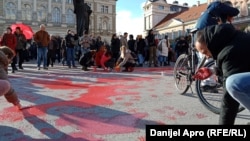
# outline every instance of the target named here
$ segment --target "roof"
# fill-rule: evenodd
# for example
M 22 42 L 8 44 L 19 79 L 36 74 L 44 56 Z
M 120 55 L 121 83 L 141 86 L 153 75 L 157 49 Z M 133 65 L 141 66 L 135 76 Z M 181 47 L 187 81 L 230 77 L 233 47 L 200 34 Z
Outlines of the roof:
M 173 13 L 174 14 L 169 14 L 162 20 L 154 27 L 159 28 L 160 28 L 165 26 L 167 22 L 173 19 L 180 20 L 178 21 L 186 22 L 196 20 L 199 18 L 203 11 L 204 12 L 207 8 L 207 3 L 203 3 L 205 4 L 201 4 L 198 6 L 194 6 L 189 8 L 189 9 L 179 12 Z
M 207 8 L 207 3 L 203 3 L 205 4 L 201 4 L 198 6 L 194 6 L 190 8 L 186 11 L 179 15 L 175 17 L 175 19 L 179 19 L 184 22 L 186 22 L 196 20 L 199 18 L 203 11 L 204 12 Z
M 157 28 L 159 28 L 165 25 L 165 23 L 174 18 L 182 13 L 186 11 L 187 10 L 183 10 L 183 11 L 178 12 L 170 14 L 169 14 L 164 18 L 157 24 L 154 26 Z

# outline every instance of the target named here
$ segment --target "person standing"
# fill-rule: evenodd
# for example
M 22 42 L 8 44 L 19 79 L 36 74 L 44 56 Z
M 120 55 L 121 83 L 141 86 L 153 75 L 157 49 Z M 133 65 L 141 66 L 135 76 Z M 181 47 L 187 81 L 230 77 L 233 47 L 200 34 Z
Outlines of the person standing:
M 123 35 L 123 36 L 120 37 L 120 47 L 124 46 L 124 48 L 125 46 L 127 51 L 129 48 L 127 38 L 128 34 L 126 31 Z
M 77 40 L 77 36 L 73 31 L 69 30 L 68 30 L 68 32 L 65 38 L 66 45 L 67 63 L 68 67 L 71 68 L 71 67 L 76 68 L 75 61 L 75 43 L 73 43 Z
M 9 27 L 7 27 L 6 32 L 3 36 L 1 41 L 1 45 L 4 46 L 6 46 L 13 50 L 15 53 L 16 54 L 15 50 L 16 52 L 16 48 L 17 42 L 15 35 L 12 33 L 12 29 Z M 18 69 L 16 68 L 17 58 L 15 54 L 14 57 L 13 57 L 11 65 L 12 69 L 12 73 L 13 73 Z
M 115 63 L 119 57 L 120 53 L 120 41 L 116 34 L 113 34 L 111 40 L 111 48 L 112 56 L 115 60 Z
M 17 41 L 16 51 L 18 58 L 18 65 L 19 69 L 23 69 L 23 66 L 22 65 L 24 61 L 25 55 L 25 50 L 27 42 L 26 38 L 22 32 L 20 27 L 16 27 L 16 30 L 14 34 L 15 34 Z
M 59 48 L 59 47 L 56 37 L 53 35 L 50 36 L 50 41 L 48 46 L 47 61 L 47 68 L 50 64 L 51 66 L 52 68 L 54 64 L 56 59 L 56 49 Z
M 157 47 L 158 45 L 158 48 L 161 48 L 160 50 L 158 49 L 159 51 L 159 55 L 158 57 L 159 61 L 159 65 L 161 66 L 165 66 L 166 61 L 167 63 L 169 49 L 168 44 L 169 44 L 167 39 L 169 38 L 166 36 L 158 43 Z
M 147 37 L 146 37 L 149 48 L 149 67 L 151 67 L 152 62 L 156 68 L 157 66 L 158 68 L 157 61 L 157 51 L 156 53 L 157 49 L 155 39 L 153 31 L 154 32 L 152 29 L 148 31 L 148 33 Z
M 37 53 L 37 64 L 38 70 L 40 70 L 41 60 L 42 58 L 43 62 L 43 67 L 44 69 L 48 69 L 47 64 L 47 59 L 48 45 L 50 41 L 50 36 L 46 30 L 44 29 L 46 29 L 44 24 L 41 24 L 40 26 L 40 30 L 35 33 L 34 39 L 38 46 Z

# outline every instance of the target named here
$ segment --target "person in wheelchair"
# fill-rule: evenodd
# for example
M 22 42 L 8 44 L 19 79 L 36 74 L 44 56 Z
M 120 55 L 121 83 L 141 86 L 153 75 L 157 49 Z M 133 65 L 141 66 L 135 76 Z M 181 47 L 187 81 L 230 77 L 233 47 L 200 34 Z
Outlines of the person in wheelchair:
M 120 49 L 120 56 L 117 61 L 116 64 L 116 68 L 115 66 L 116 71 L 120 71 L 121 67 L 124 67 L 124 70 L 121 71 L 126 72 L 131 72 L 133 71 L 136 64 L 135 59 L 131 54 L 131 51 L 124 46 L 123 45 Z
M 219 2 L 221 1 L 217 1 L 210 3 L 206 11 L 203 12 L 203 13 L 198 20 L 195 28 L 199 30 L 201 30 L 208 26 L 226 23 L 230 23 L 231 24 L 233 20 L 233 17 L 238 15 L 239 14 L 239 10 L 236 8 L 232 7 L 232 5 L 231 1 Z M 215 88 L 217 87 L 217 83 L 215 79 L 210 77 L 201 82 L 201 90 L 205 92 L 209 92 L 216 93 L 219 91 Z M 205 61 L 208 62 L 214 59 L 215 58 L 210 58 Z M 203 57 L 201 53 L 199 53 L 198 55 L 200 59 L 201 58 Z

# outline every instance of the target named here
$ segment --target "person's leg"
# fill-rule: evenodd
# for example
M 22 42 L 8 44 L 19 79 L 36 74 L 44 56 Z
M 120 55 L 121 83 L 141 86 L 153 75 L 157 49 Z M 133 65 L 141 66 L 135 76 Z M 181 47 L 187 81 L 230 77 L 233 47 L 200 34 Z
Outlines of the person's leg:
M 46 69 L 47 69 L 47 57 L 48 49 L 45 47 L 44 46 L 42 51 L 43 61 L 43 68 Z
M 163 66 L 163 56 L 161 55 L 158 56 L 159 66 Z
M 71 68 L 71 64 L 70 60 L 71 62 L 71 57 L 70 48 L 68 48 L 66 49 L 67 59 L 66 57 L 67 61 L 67 64 L 69 68 Z
M 150 47 L 149 50 L 149 67 L 151 67 L 151 65 L 154 59 L 154 47 Z
M 16 72 L 14 71 L 17 70 L 16 66 L 17 60 L 17 56 L 14 56 L 14 59 L 13 57 L 11 65 L 12 69 L 12 73 Z
M 75 49 L 73 49 L 71 50 L 72 62 L 72 66 L 75 67 L 76 67 L 75 62 Z
M 23 65 L 24 62 L 25 54 L 24 50 L 20 49 L 22 50 L 19 50 L 19 61 L 18 65 L 19 69 L 23 69 L 22 63 Z
M 222 125 L 233 125 L 235 121 L 235 119 L 237 115 L 239 107 L 239 103 L 231 97 L 229 93 L 228 94 L 227 90 L 223 96 L 221 103 L 221 110 L 219 120 L 219 124 Z
M 11 87 L 10 88 L 10 83 L 6 80 L 0 80 L 0 96 L 3 96 L 4 95 L 9 91 Z
M 154 66 L 157 67 L 158 66 L 157 63 L 158 65 L 157 56 L 157 48 L 155 47 L 153 47 L 153 58 Z
M 37 66 L 39 70 L 40 68 L 42 55 L 42 48 L 37 48 Z
M 49 48 L 47 55 L 47 68 L 51 62 L 51 50 Z
M 229 76 L 226 81 L 226 88 L 230 95 L 244 107 L 250 111 L 250 72 L 245 72 L 247 73 L 240 73 Z

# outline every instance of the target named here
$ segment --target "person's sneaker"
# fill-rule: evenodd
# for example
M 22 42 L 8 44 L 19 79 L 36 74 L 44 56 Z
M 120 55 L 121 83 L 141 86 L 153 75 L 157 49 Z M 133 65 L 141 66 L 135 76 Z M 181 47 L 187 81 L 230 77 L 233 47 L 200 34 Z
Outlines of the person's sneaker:
M 17 110 L 21 110 L 22 109 L 22 105 L 19 103 L 15 105 L 15 106 Z
M 205 86 L 201 86 L 201 90 L 204 92 L 217 93 L 218 93 L 217 87 L 216 86 L 204 85 Z
M 23 67 L 21 66 L 19 66 L 19 69 L 23 70 Z

